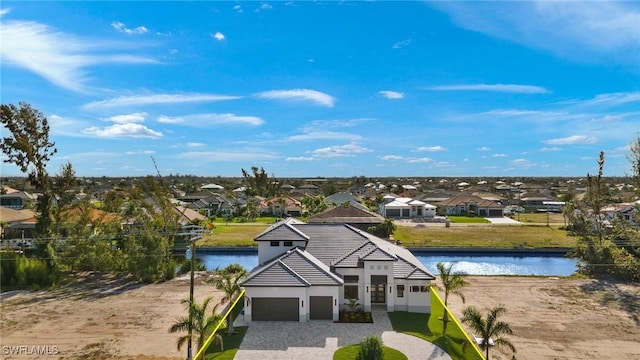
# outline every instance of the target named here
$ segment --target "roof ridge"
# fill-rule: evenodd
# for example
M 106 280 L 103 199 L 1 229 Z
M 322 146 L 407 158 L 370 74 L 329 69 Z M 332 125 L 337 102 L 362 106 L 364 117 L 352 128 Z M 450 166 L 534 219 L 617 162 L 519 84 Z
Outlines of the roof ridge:
M 296 247 L 287 253 L 289 254 L 295 252 L 303 258 L 314 267 L 335 280 L 338 280 L 339 283 L 342 283 L 342 279 L 335 274 L 329 270 L 327 270 L 322 267 L 317 263 L 322 263 L 322 262 L 306 251 L 303 250 L 298 247 Z
M 331 264 L 334 265 L 338 264 L 347 258 L 352 255 L 357 251 L 361 249 L 365 246 L 369 244 L 370 240 L 367 240 L 357 246 L 346 252 L 335 261 L 332 261 Z
M 312 284 L 303 277 L 282 261 L 283 258 L 288 257 L 291 253 L 292 252 L 287 252 L 284 256 L 280 258 L 276 261 L 279 265 L 283 266 L 286 271 L 290 272 L 290 274 L 294 276 L 300 280 L 302 282 L 308 286 L 312 286 L 310 285 Z

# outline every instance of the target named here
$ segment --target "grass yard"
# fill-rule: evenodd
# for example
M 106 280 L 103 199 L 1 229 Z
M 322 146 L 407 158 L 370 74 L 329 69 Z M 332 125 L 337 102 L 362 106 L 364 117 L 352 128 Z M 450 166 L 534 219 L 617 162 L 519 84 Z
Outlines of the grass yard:
M 529 223 L 546 224 L 548 219 L 550 225 L 565 225 L 565 220 L 563 214 L 559 213 L 523 213 L 519 214 L 515 214 L 512 218 L 526 224 Z
M 577 238 L 568 236 L 567 232 L 556 226 L 554 227 L 528 225 L 520 226 L 489 226 L 453 226 L 448 228 L 444 226 L 440 227 L 427 226 L 422 227 L 399 226 L 392 236 L 397 240 L 401 241 L 404 246 L 409 247 L 468 247 L 501 248 L 522 248 L 526 249 L 564 247 L 568 248 L 575 247 Z
M 432 309 L 431 314 L 427 314 L 403 312 L 392 312 L 388 313 L 390 319 L 394 330 L 403 333 L 421 338 L 437 345 L 450 355 L 453 360 L 482 360 L 482 358 L 475 349 L 473 345 L 468 342 L 464 334 L 463 330 L 458 327 L 454 321 L 447 322 L 446 336 L 443 336 L 443 323 L 439 318 L 443 317 L 444 309 L 442 304 L 432 293 L 431 298 Z
M 223 360 L 233 360 L 247 331 L 248 327 L 235 327 L 236 333 L 233 335 L 226 335 L 226 329 L 222 329 L 220 333 L 223 339 L 223 346 L 224 350 L 221 350 L 217 344 L 213 343 L 210 345 L 206 352 L 205 358 L 208 360 L 210 359 Z
M 480 224 L 486 224 L 490 223 L 490 221 L 482 217 L 460 216 L 448 216 L 447 218 L 453 223 L 459 223 Z
M 216 224 L 215 228 L 212 235 L 207 235 L 198 241 L 198 246 L 218 246 L 223 247 L 246 246 L 255 246 L 256 244 L 253 239 L 269 227 L 269 225 L 265 224 L 257 224 L 231 224 L 227 225 L 223 224 Z
M 334 353 L 333 360 L 356 360 L 359 352 L 360 346 L 359 344 L 345 346 L 340 348 Z M 403 353 L 395 349 L 383 346 L 383 359 L 388 360 L 406 360 L 407 358 Z

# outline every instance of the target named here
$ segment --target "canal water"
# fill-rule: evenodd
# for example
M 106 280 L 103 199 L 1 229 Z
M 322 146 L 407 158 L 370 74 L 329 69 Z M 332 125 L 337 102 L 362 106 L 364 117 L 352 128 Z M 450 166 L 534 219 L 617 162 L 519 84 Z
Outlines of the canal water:
M 517 256 L 510 254 L 471 254 L 467 253 L 459 254 L 437 254 L 431 255 L 415 252 L 416 257 L 433 273 L 437 274 L 436 263 L 441 262 L 448 264 L 455 261 L 454 270 L 463 272 L 469 275 L 527 275 L 550 276 L 568 276 L 576 272 L 576 260 L 557 254 L 545 254 L 537 253 L 529 255 L 517 252 Z M 201 252 L 196 255 L 197 259 L 204 264 L 209 271 L 223 268 L 232 263 L 239 263 L 249 270 L 258 265 L 257 252 L 214 252 L 210 251 Z

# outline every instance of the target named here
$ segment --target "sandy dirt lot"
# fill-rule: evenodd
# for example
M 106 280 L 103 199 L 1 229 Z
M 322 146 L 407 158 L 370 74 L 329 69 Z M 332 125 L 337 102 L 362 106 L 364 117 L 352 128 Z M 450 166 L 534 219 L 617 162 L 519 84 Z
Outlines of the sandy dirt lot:
M 186 314 L 180 300 L 188 296 L 189 278 L 185 277 L 160 284 L 138 285 L 128 280 L 97 276 L 88 276 L 82 281 L 50 291 L 9 293 L 2 295 L 0 335 L 3 359 L 141 359 L 145 360 L 184 359 L 186 351 L 177 352 L 175 344 L 178 335 L 167 332 L 176 317 Z M 464 289 L 466 305 L 456 297 L 451 298 L 450 305 L 456 316 L 461 316 L 463 306 L 472 305 L 484 311 L 500 303 L 508 309 L 503 319 L 512 325 L 514 333 L 510 338 L 517 348 L 516 359 L 640 359 L 640 287 L 592 280 L 522 277 L 468 277 L 472 285 Z M 50 351 L 59 353 L 46 356 L 25 355 L 13 357 L 5 353 L 6 346 L 47 346 Z M 221 296 L 212 285 L 204 283 L 201 278 L 196 287 L 196 299 L 202 299 L 206 296 L 214 296 L 217 300 Z M 492 348 L 492 359 L 511 359 L 512 353 Z

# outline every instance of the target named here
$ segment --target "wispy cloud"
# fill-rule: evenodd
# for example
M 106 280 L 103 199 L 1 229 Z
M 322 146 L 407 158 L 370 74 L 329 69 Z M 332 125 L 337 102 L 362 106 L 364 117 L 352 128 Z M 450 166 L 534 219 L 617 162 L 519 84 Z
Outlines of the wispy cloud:
M 114 21 L 111 25 L 114 29 L 120 32 L 128 34 L 143 34 L 148 33 L 148 29 L 147 28 L 143 26 L 139 26 L 135 28 L 127 28 L 124 23 L 118 21 Z
M 181 116 L 161 116 L 156 120 L 161 123 L 174 124 L 179 124 L 197 127 L 213 125 L 232 124 L 246 124 L 256 126 L 264 124 L 264 122 L 261 118 L 253 116 L 241 116 L 229 113 L 230 114 L 205 113 L 207 114 L 196 114 Z
M 392 47 L 394 49 L 399 49 L 408 46 L 412 43 L 412 39 L 404 39 L 406 40 L 399 41 L 393 44 Z
M 129 155 L 152 155 L 156 153 L 156 151 L 152 150 L 144 150 L 140 151 L 128 151 L 124 154 Z
M 501 153 L 497 153 L 492 155 L 493 158 L 504 158 L 509 156 L 506 154 Z
M 185 146 L 191 148 L 203 147 L 207 145 L 206 144 L 197 142 L 190 142 L 185 145 Z
M 320 140 L 345 140 L 356 141 L 362 139 L 361 135 L 338 132 L 324 131 L 314 131 L 312 132 L 308 132 L 304 134 L 296 135 L 291 136 L 287 138 L 290 141 L 297 141 Z
M 231 162 L 246 161 L 251 162 L 263 160 L 271 160 L 277 158 L 276 155 L 266 151 L 246 150 L 248 151 L 241 150 L 236 151 L 196 151 L 179 153 L 173 156 L 175 158 L 196 161 L 200 163 L 207 162 Z
M 562 149 L 562 148 L 555 146 L 553 147 L 544 147 L 539 150 L 542 152 L 552 152 L 561 151 Z
M 353 119 L 349 119 L 327 120 L 316 120 L 312 121 L 307 125 L 303 126 L 302 129 L 307 132 L 315 131 L 318 129 L 333 129 L 344 128 L 361 127 L 375 120 L 371 118 L 357 118 Z
M 294 161 L 298 162 L 305 161 L 311 161 L 316 160 L 312 157 L 289 157 L 285 159 L 287 160 L 285 161 Z
M 83 109 L 88 110 L 106 108 L 125 107 L 151 105 L 164 104 L 189 103 L 194 102 L 206 102 L 223 101 L 239 99 L 242 98 L 237 96 L 210 94 L 199 94 L 162 94 L 142 95 L 122 96 L 99 101 L 93 101 L 82 106 Z
M 574 100 L 561 102 L 560 104 L 566 104 L 579 106 L 586 107 L 590 107 L 595 106 L 599 108 L 604 107 L 613 107 L 630 103 L 640 102 L 640 91 L 636 92 L 624 92 L 612 93 L 598 94 L 593 98 L 585 100 Z
M 155 59 L 127 54 L 117 53 L 116 44 L 99 40 L 90 40 L 55 30 L 44 24 L 31 21 L 3 21 L 2 28 L 2 41 L 0 45 L 3 66 L 8 65 L 20 67 L 36 74 L 62 88 L 77 92 L 87 92 L 86 84 L 90 78 L 86 68 L 93 65 L 111 63 L 145 64 L 160 63 Z
M 347 144 L 345 145 L 334 146 L 317 149 L 313 151 L 313 156 L 317 158 L 349 157 L 354 156 L 358 154 L 371 152 L 372 150 L 363 147 L 356 144 Z
M 112 122 L 121 124 L 128 123 L 137 123 L 144 122 L 145 118 L 148 114 L 144 112 L 137 112 L 139 113 L 134 113 L 128 114 L 118 115 L 107 118 L 107 120 Z
M 573 1 L 540 1 L 500 2 L 431 2 L 432 6 L 448 13 L 456 24 L 464 28 L 483 33 L 487 35 L 520 43 L 533 48 L 546 50 L 565 58 L 588 62 L 614 61 L 631 65 L 635 67 L 640 59 L 639 44 L 637 40 L 640 36 L 640 9 L 635 2 L 629 1 L 604 2 L 600 1 L 581 2 L 579 7 Z
M 379 91 L 379 94 L 384 97 L 388 99 L 401 99 L 405 97 L 405 94 L 401 92 L 391 91 L 386 90 L 384 91 Z
M 488 147 L 485 146 L 477 148 L 478 151 L 486 152 L 492 150 Z
M 220 32 L 215 32 L 217 33 L 211 34 L 211 36 L 212 38 L 218 41 L 226 40 L 224 39 L 226 38 L 224 34 Z
M 132 123 L 122 124 L 117 124 L 105 127 L 90 127 L 83 130 L 83 133 L 89 135 L 106 138 L 159 138 L 164 135 L 160 132 L 155 131 L 141 124 Z
M 551 139 L 543 141 L 545 143 L 549 145 L 563 145 L 584 144 L 594 144 L 597 140 L 595 137 L 591 137 L 580 135 L 567 136 L 569 137 Z
M 439 146 L 420 147 L 419 147 L 414 151 L 419 152 L 439 152 L 446 151 L 447 149 L 443 147 L 438 145 Z
M 533 94 L 541 94 L 550 92 L 546 88 L 537 86 L 530 85 L 508 84 L 461 84 L 459 85 L 446 85 L 429 87 L 428 90 L 445 91 L 477 91 L 500 92 L 512 93 Z
M 388 161 L 402 161 L 408 163 L 430 163 L 434 161 L 433 159 L 426 157 L 416 158 L 418 157 L 409 157 L 397 155 L 385 155 L 380 158 L 381 160 Z
M 265 91 L 254 95 L 260 98 L 274 100 L 278 100 L 290 102 L 304 102 L 327 107 L 333 107 L 336 99 L 332 96 L 325 93 L 314 90 L 306 89 L 292 89 L 290 90 L 277 90 Z

